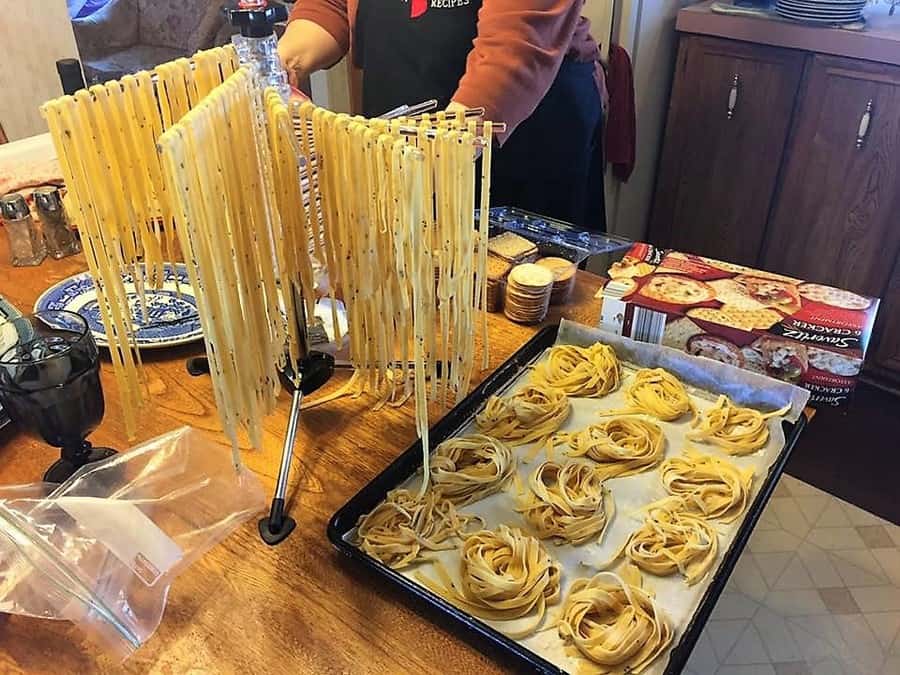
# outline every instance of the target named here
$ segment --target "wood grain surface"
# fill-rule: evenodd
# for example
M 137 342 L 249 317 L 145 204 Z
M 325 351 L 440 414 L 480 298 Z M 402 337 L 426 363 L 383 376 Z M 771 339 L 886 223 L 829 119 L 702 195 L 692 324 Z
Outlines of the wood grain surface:
M 661 161 L 650 224 L 650 239 L 656 244 L 752 266 L 757 263 L 805 57 L 800 52 L 702 36 L 682 36 L 680 44 Z M 728 117 L 729 96 L 737 78 L 733 116 Z
M 897 215 L 900 210 L 900 94 L 900 67 L 815 55 L 808 70 L 782 173 L 780 191 L 767 233 L 761 268 L 878 297 L 885 291 L 900 250 L 900 229 L 897 225 Z M 857 144 L 860 123 L 871 100 L 871 121 L 862 143 Z
M 246 524 L 184 573 L 171 588 L 164 618 L 155 635 L 125 665 L 112 662 L 70 624 L 0 615 L 0 673 L 187 673 L 482 673 L 507 671 L 511 666 L 480 643 L 472 643 L 444 627 L 438 618 L 335 552 L 325 537 L 326 524 L 331 515 L 414 441 L 414 404 L 370 412 L 371 400 L 338 400 L 303 414 L 295 450 L 290 487 L 290 513 L 298 522 L 297 530 L 280 547 L 268 548 L 259 538 L 255 521 Z M 144 358 L 153 407 L 141 419 L 139 442 L 184 424 L 206 430 L 224 443 L 208 377 L 191 378 L 184 368 L 184 358 L 202 352 L 202 344 L 146 353 Z M 80 256 L 28 268 L 11 268 L 5 238 L 0 235 L 0 292 L 24 312 L 29 312 L 37 296 L 50 285 L 85 268 Z M 57 456 L 57 451 L 9 427 L 0 432 L 0 484 L 33 483 Z M 266 419 L 264 448 L 244 451 L 245 461 L 272 494 L 290 402 L 283 392 L 277 412 Z M 105 420 L 90 439 L 96 444 L 125 449 L 131 444 L 125 436 L 111 367 L 107 359 L 101 370 L 107 404 Z M 490 315 L 490 366 L 493 370 L 537 330 L 513 324 L 497 313 Z M 601 279 L 581 271 L 570 303 L 549 318 L 556 322 L 561 316 L 594 325 L 600 309 L 594 296 Z M 322 394 L 342 385 L 350 373 L 338 373 Z M 473 387 L 488 373 L 475 373 Z M 443 413 L 432 408 L 432 424 Z

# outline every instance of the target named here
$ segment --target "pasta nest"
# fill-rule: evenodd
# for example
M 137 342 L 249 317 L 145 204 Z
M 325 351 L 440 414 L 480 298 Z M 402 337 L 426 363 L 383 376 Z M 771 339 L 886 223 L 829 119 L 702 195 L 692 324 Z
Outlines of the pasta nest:
M 581 431 L 568 435 L 569 455 L 573 457 L 585 456 L 600 463 L 600 471 L 603 479 L 632 475 L 649 470 L 658 465 L 664 457 L 665 436 L 660 426 L 650 421 L 632 417 L 616 417 L 602 423 L 590 425 Z
M 687 452 L 684 456 L 668 459 L 662 465 L 660 471 L 664 486 L 669 493 L 683 498 L 684 507 L 687 512 L 726 523 L 734 522 L 746 509 L 750 498 L 750 492 L 754 473 L 752 467 L 742 470 L 730 463 L 716 457 Z
M 726 395 L 721 395 L 714 406 L 695 417 L 691 424 L 693 430 L 687 433 L 687 437 L 692 440 L 703 441 L 719 446 L 727 453 L 739 456 L 750 454 L 762 448 L 767 444 L 770 434 L 767 421 L 771 418 L 783 416 L 791 409 L 790 404 L 780 409 L 765 414 L 749 407 L 737 407 Z
M 568 644 L 573 644 L 584 656 L 600 666 L 602 673 L 640 673 L 665 650 L 672 640 L 674 632 L 667 619 L 656 605 L 649 593 L 610 572 L 601 572 L 590 578 L 584 578 L 574 581 L 564 604 L 558 627 L 559 636 Z
M 474 521 L 481 522 L 480 517 L 458 513 L 451 502 L 441 498 L 432 491 L 420 496 L 402 488 L 388 492 L 386 499 L 368 514 L 360 518 L 357 528 L 357 544 L 366 553 L 394 569 L 400 569 L 422 561 L 426 552 L 452 549 L 455 545 L 448 540 L 463 533 L 466 527 Z
M 660 576 L 668 576 L 678 572 L 684 577 L 687 584 L 692 585 L 698 581 L 708 572 L 715 560 L 718 552 L 718 536 L 714 527 L 707 521 L 680 508 L 681 502 L 676 499 L 665 505 L 651 507 L 642 526 L 630 536 L 623 548 L 624 554 L 637 566 L 647 572 Z
M 459 583 L 452 581 L 443 566 L 435 565 L 440 583 L 421 576 L 422 583 L 472 615 L 488 620 L 502 622 L 520 619 L 533 614 L 533 619 L 525 627 L 504 631 L 513 638 L 523 637 L 534 632 L 542 622 L 548 606 L 559 602 L 561 570 L 558 563 L 554 561 L 541 543 L 533 537 L 525 535 L 518 529 L 500 525 L 496 531 L 483 530 L 472 534 L 466 538 L 461 551 Z
M 482 434 L 473 434 L 449 439 L 438 445 L 430 460 L 431 468 L 431 479 L 434 491 L 440 496 L 459 506 L 477 501 L 500 490 L 516 471 L 516 461 L 511 449 L 498 439 Z
M 693 405 L 683 384 L 672 374 L 661 368 L 643 369 L 636 372 L 632 381 L 625 390 L 625 396 L 628 407 L 624 410 L 604 412 L 600 415 L 611 415 L 623 413 L 646 413 L 664 421 L 673 421 L 693 410 Z
M 571 405 L 566 395 L 554 389 L 528 385 L 512 396 L 505 398 L 491 396 L 476 417 L 476 427 L 484 433 L 508 442 L 511 446 L 520 446 L 549 438 L 566 420 L 570 413 Z
M 529 480 L 530 492 L 525 496 L 519 509 L 541 539 L 553 538 L 559 543 L 582 544 L 603 532 L 615 511 L 611 494 L 604 487 L 601 474 L 596 466 L 574 461 L 561 465 L 551 461 L 545 461 L 533 472 Z
M 553 388 L 573 397 L 603 397 L 618 388 L 620 381 L 620 368 L 618 358 L 612 347 L 601 343 L 596 343 L 588 347 L 580 347 L 572 345 L 558 345 L 551 348 L 547 358 L 535 366 L 531 379 L 533 385 Z

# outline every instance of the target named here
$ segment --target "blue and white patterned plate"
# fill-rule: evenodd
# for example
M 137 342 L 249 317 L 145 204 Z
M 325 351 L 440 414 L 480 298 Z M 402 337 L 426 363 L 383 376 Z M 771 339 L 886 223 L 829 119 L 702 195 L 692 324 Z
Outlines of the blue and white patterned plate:
M 145 295 L 149 317 L 144 318 L 131 275 L 123 275 L 132 315 L 133 326 L 136 332 L 137 346 L 142 349 L 162 348 L 189 343 L 202 338 L 202 331 L 194 294 L 185 266 L 179 263 L 174 266 L 166 264 L 164 285 L 159 289 L 146 289 Z M 98 345 L 106 347 L 108 343 L 101 317 L 92 279 L 89 273 L 81 273 L 68 278 L 51 287 L 40 296 L 35 305 L 35 311 L 48 310 L 66 310 L 78 313 L 86 319 Z M 176 291 L 176 277 L 181 290 L 181 298 Z

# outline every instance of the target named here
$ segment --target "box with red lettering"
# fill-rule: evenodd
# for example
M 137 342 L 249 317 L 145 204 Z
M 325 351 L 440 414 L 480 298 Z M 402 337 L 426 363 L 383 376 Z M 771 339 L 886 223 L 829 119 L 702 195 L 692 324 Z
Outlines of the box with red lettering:
M 838 406 L 844 404 L 857 383 L 878 308 L 879 300 L 829 286 L 676 251 L 664 251 L 639 242 L 618 262 L 609 267 L 608 280 L 598 294 L 602 299 L 600 326 L 631 338 L 665 345 L 804 386 L 811 391 L 811 404 Z

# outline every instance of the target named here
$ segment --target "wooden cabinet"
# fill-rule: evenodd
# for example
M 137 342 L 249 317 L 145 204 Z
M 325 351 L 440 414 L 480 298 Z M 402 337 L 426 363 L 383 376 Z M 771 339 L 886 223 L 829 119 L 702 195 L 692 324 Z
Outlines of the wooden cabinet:
M 878 297 L 885 293 L 900 245 L 900 67 L 819 55 L 812 57 L 800 96 L 797 117 L 788 147 L 776 205 L 766 237 L 765 249 L 760 262 L 764 268 Z
M 900 381 L 900 66 L 726 39 L 682 34 L 649 231 L 652 243 L 770 270 L 820 283 L 830 284 L 883 299 L 867 357 L 867 371 L 884 380 Z
M 653 243 L 745 264 L 757 262 L 805 58 L 802 52 L 707 37 L 685 36 L 680 45 L 655 200 L 650 223 L 650 236 Z
M 893 384 L 900 383 L 900 258 L 894 267 L 892 276 L 887 289 L 883 296 L 879 311 L 879 317 L 877 323 L 877 328 L 868 360 L 867 370 L 872 374 L 891 380 Z

